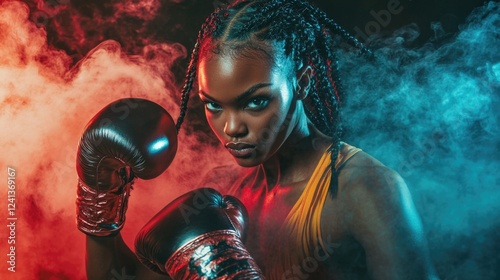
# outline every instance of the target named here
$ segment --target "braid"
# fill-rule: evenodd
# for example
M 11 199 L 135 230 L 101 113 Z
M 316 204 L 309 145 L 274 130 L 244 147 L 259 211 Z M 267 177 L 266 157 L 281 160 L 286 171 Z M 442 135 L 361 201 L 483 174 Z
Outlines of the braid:
M 338 34 L 348 43 L 360 50 L 361 53 L 370 56 L 372 55 L 372 51 L 369 49 L 362 43 L 351 34 L 326 15 L 327 14 L 321 11 L 322 10 L 317 9 L 317 16 L 319 21 L 324 25 L 335 31 L 336 34 Z
M 333 38 L 332 33 L 339 35 L 352 45 L 361 49 L 361 53 L 368 53 L 368 50 L 358 41 L 332 20 L 327 17 L 325 13 L 318 9 L 303 1 L 295 1 L 297 7 L 301 12 L 291 16 L 288 20 L 298 19 L 294 25 L 303 32 L 297 32 L 298 36 L 293 44 L 301 46 L 300 42 L 303 42 L 303 48 L 297 47 L 295 57 L 299 58 L 308 56 L 309 65 L 313 67 L 315 81 L 314 88 L 309 97 L 309 105 L 306 113 L 311 120 L 317 127 L 321 131 L 332 137 L 333 142 L 330 149 L 332 178 L 330 182 L 330 192 L 332 196 L 336 195 L 338 187 L 338 174 L 335 169 L 335 163 L 337 159 L 340 148 L 342 130 L 340 112 L 342 93 L 338 68 L 338 64 L 334 50 L 331 47 L 336 45 Z
M 308 95 L 304 102 L 306 115 L 321 132 L 331 137 L 333 142 L 329 151 L 331 155 L 332 178 L 330 187 L 332 196 L 337 193 L 337 173 L 334 166 L 340 149 L 342 132 L 341 117 L 341 103 L 343 96 L 336 54 L 338 44 L 337 39 L 339 37 L 365 55 L 372 56 L 371 51 L 339 25 L 331 19 L 321 10 L 304 0 L 253 0 L 237 1 L 223 9 L 219 9 L 212 13 L 202 27 L 192 54 L 186 77 L 185 85 L 182 91 L 181 114 L 177 123 L 177 129 L 179 129 L 185 114 L 191 88 L 196 77 L 200 53 L 204 53 L 204 44 L 208 39 L 219 40 L 220 44 L 228 42 L 242 45 L 244 49 L 255 47 L 253 40 L 271 42 L 284 42 L 284 55 L 292 58 L 295 68 L 305 65 L 311 66 L 312 71 L 312 86 Z
M 221 11 L 224 11 L 220 8 L 216 9 L 206 20 L 198 34 L 197 40 L 195 44 L 190 58 L 190 62 L 187 71 L 183 87 L 181 92 L 181 96 L 180 113 L 176 123 L 176 128 L 178 132 L 182 124 L 187 111 L 188 103 L 190 95 L 191 90 L 194 82 L 197 76 L 197 66 L 199 59 L 200 55 L 200 51 L 201 45 L 207 36 L 213 32 L 213 27 L 217 26 Z
M 176 123 L 176 127 L 177 131 L 179 131 L 184 119 L 187 109 L 189 98 L 189 92 L 191 91 L 194 80 L 195 79 L 197 66 L 199 46 L 199 41 L 197 41 L 193 50 L 188 68 L 183 88 L 181 92 L 181 96 L 180 113 Z

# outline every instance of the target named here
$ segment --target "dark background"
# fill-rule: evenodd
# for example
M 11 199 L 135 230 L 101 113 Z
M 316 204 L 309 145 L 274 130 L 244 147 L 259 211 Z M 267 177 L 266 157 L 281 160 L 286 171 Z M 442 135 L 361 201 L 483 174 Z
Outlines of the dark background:
M 128 54 L 140 53 L 143 47 L 153 42 L 178 42 L 185 46 L 189 51 L 192 47 L 198 30 L 205 18 L 216 6 L 225 4 L 228 0 L 223 1 L 191 0 L 163 0 L 155 15 L 151 17 L 132 13 L 117 13 L 116 4 L 125 1 L 109 0 L 103 1 L 91 0 L 87 1 L 73 0 L 50 0 L 46 1 L 28 2 L 32 13 L 31 18 L 37 25 L 46 27 L 49 43 L 58 49 L 62 49 L 72 56 L 75 62 L 79 60 L 90 50 L 105 39 L 117 40 Z M 359 34 L 357 30 L 361 30 L 367 35 L 367 25 L 379 35 L 390 34 L 395 30 L 409 24 L 416 24 L 421 33 L 415 42 L 415 46 L 433 39 L 435 35 L 432 25 L 437 22 L 441 23 L 442 30 L 451 37 L 456 32 L 472 9 L 482 5 L 484 1 L 473 0 L 467 1 L 438 0 L 434 1 L 426 0 L 355 0 L 349 1 L 312 1 L 329 15 L 354 35 Z M 388 5 L 393 5 L 401 10 L 398 14 L 393 14 L 381 26 L 372 15 L 388 9 Z M 187 60 L 179 61 L 179 68 L 176 72 L 178 77 L 182 77 L 183 71 L 187 64 Z M 379 24 L 380 30 L 373 29 L 373 23 Z M 364 36 L 357 36 L 362 42 L 366 41 Z

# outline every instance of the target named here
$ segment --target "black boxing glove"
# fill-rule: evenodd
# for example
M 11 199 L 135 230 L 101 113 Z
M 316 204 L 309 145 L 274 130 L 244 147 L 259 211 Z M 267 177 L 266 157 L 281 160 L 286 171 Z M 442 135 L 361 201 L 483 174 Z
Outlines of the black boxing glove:
M 152 270 L 164 274 L 168 274 L 173 279 L 263 279 L 262 273 L 242 243 L 246 235 L 248 214 L 242 203 L 233 196 L 223 196 L 212 188 L 202 188 L 187 193 L 174 200 L 157 214 L 141 229 L 136 238 L 135 244 L 137 257 L 141 262 Z
M 144 99 L 132 98 L 127 98 L 115 101 L 104 108 L 88 123 L 80 140 L 77 155 L 76 167 L 79 178 L 77 192 L 77 225 L 79 230 L 87 234 L 95 236 L 108 236 L 116 234 L 123 227 L 129 194 L 135 177 L 146 179 L 151 179 L 158 176 L 167 168 L 174 158 L 177 148 L 177 134 L 175 124 L 168 112 L 157 104 Z

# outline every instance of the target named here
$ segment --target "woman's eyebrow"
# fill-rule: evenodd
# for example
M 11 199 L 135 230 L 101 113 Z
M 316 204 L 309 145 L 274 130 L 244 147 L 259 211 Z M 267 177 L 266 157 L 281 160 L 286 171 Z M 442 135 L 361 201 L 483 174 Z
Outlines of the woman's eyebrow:
M 272 85 L 272 83 L 258 83 L 251 87 L 241 94 L 236 98 L 236 102 L 241 102 L 241 101 L 246 99 L 248 96 L 252 94 L 257 90 L 261 88 L 268 87 Z
M 261 88 L 268 87 L 274 85 L 271 83 L 259 83 L 254 85 L 241 94 L 236 98 L 236 102 L 240 102 L 245 99 L 256 91 Z M 215 102 L 220 102 L 206 93 L 202 91 L 199 91 L 199 94 L 203 96 L 205 98 Z

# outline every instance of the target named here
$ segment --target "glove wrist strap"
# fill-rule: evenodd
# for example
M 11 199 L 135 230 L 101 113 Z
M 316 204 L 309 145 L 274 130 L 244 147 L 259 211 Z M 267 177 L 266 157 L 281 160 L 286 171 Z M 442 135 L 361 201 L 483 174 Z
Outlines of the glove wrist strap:
M 77 201 L 76 199 L 77 209 L 77 226 L 79 230 L 86 234 L 99 237 L 116 235 L 120 231 L 124 224 L 125 220 L 125 213 L 127 208 L 128 200 L 132 188 L 133 180 L 125 184 L 112 189 L 104 190 L 97 190 L 88 186 L 80 180 L 78 180 Z
M 264 279 L 262 273 L 255 262 L 246 249 L 237 233 L 233 230 L 219 230 L 201 235 L 195 238 L 177 250 L 167 261 L 165 265 L 166 272 L 168 272 L 172 279 L 219 279 L 220 276 L 224 279 Z

